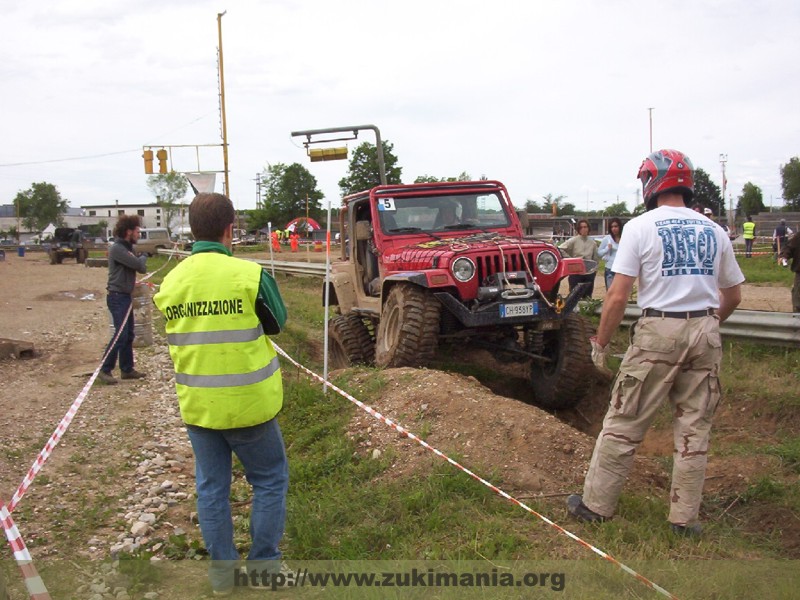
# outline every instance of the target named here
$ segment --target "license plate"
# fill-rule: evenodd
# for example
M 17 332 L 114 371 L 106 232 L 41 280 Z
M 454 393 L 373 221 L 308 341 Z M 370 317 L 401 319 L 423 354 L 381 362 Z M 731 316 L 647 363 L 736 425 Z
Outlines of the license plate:
M 539 311 L 539 307 L 538 302 L 534 302 L 530 303 L 500 304 L 500 317 L 503 318 L 527 316 L 531 316 L 538 315 Z

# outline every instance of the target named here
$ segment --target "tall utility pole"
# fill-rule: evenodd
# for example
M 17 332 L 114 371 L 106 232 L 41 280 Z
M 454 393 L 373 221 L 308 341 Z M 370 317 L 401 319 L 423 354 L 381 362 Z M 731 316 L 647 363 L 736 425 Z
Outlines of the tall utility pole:
M 224 193 L 231 199 L 231 193 L 229 185 L 228 150 L 225 103 L 224 80 L 224 69 L 223 52 L 221 19 L 228 12 L 226 11 L 217 14 L 218 26 L 219 48 L 219 78 L 221 123 L 223 147 L 224 179 Z
M 257 173 L 254 180 L 256 184 L 256 209 L 262 208 L 261 203 L 261 180 L 260 173 Z
M 654 109 L 654 107 L 648 107 L 649 115 L 649 143 L 650 153 L 654 152 L 653 151 L 653 141 L 652 118 L 652 112 Z
M 726 170 L 727 154 L 721 154 L 719 155 L 722 171 L 722 197 L 721 208 L 724 208 L 726 193 L 727 182 L 726 175 Z M 732 232 L 733 220 L 732 199 L 729 200 L 728 221 L 728 227 Z

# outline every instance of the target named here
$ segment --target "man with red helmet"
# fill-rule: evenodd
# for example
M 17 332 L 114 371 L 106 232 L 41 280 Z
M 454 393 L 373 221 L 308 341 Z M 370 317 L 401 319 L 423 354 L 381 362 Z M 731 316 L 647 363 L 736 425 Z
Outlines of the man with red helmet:
M 731 314 L 741 300 L 740 286 L 744 279 L 726 235 L 718 225 L 689 208 L 694 192 L 692 162 L 682 153 L 675 150 L 658 150 L 645 159 L 639 171 L 647 212 L 626 224 L 613 267 L 615 278 L 606 295 L 597 335 L 591 339 L 593 360 L 599 369 L 604 370 L 609 341 L 620 323 L 635 280 L 639 278 L 638 303 L 643 312 L 632 331 L 631 341 L 611 390 L 611 399 L 584 483 L 583 495 L 572 494 L 567 501 L 569 513 L 583 521 L 600 522 L 612 517 L 636 451 L 661 403 L 668 398 L 673 406 L 675 443 L 669 517 L 672 532 L 682 535 L 700 535 L 702 527 L 697 523 L 705 474 L 711 420 L 720 398 L 719 370 L 722 354 L 719 324 Z

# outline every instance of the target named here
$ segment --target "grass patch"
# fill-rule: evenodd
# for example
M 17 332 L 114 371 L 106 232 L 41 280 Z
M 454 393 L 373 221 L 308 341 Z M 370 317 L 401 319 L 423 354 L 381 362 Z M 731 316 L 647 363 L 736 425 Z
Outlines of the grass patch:
M 784 462 L 785 467 L 800 475 L 800 437 L 795 436 L 787 440 L 780 444 L 769 446 L 764 449 L 765 452 L 779 457 Z
M 770 284 L 777 285 L 781 287 L 791 287 L 794 274 L 787 268 L 781 267 L 770 255 L 758 256 L 754 256 L 748 259 L 737 254 L 737 261 L 743 273 L 748 284 Z

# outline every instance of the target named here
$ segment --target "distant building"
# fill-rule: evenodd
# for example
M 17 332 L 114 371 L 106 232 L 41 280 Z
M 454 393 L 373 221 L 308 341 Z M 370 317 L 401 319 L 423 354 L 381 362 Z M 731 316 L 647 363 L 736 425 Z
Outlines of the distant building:
M 126 214 L 138 214 L 141 218 L 143 227 L 151 228 L 162 227 L 167 227 L 161 207 L 155 203 L 127 204 L 115 204 L 83 206 L 79 208 L 68 208 L 63 218 L 64 226 L 77 228 L 81 225 L 96 225 L 105 220 L 106 224 L 105 237 L 111 237 L 119 215 Z M 0 205 L 0 230 L 7 232 L 11 227 L 17 228 L 16 211 L 14 205 Z M 169 228 L 180 228 L 182 224 L 188 227 L 188 205 L 176 209 Z M 20 219 L 20 241 L 27 241 L 40 231 L 28 231 Z

